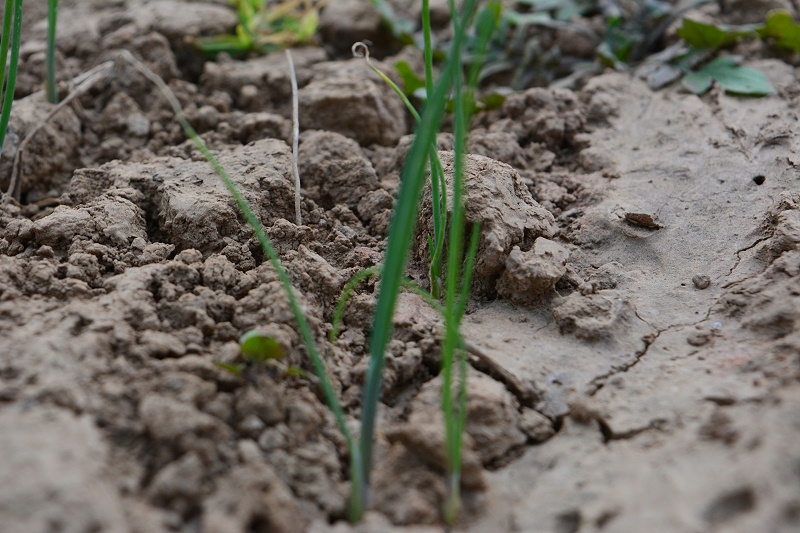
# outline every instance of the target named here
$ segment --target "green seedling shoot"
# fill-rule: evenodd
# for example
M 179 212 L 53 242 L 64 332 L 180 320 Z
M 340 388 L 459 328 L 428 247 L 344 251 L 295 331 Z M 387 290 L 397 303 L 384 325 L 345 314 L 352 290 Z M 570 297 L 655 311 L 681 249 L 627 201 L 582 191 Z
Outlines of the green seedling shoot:
M 328 0 L 289 0 L 269 6 L 266 0 L 230 0 L 236 9 L 239 22 L 233 35 L 222 35 L 206 38 L 200 38 L 192 41 L 203 53 L 212 58 L 221 52 L 235 57 L 242 56 L 252 52 L 259 53 L 266 53 L 308 43 L 315 37 L 319 23 L 319 11 Z
M 244 334 L 240 339 L 240 349 L 242 354 L 245 358 L 258 364 L 262 364 L 267 361 L 281 359 L 284 355 L 283 350 L 278 342 L 273 338 L 265 334 L 258 331 L 251 331 Z

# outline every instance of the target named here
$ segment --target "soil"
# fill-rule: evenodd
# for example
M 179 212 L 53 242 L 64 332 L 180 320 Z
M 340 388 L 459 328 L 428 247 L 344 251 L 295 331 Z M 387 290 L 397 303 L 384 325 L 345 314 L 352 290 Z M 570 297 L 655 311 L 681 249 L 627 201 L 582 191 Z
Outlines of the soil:
M 502 108 L 476 116 L 467 161 L 467 218 L 483 225 L 472 297 L 463 329 L 470 363 L 463 481 L 464 503 L 457 531 L 582 532 L 787 532 L 800 530 L 800 163 L 798 69 L 766 48 L 748 45 L 746 62 L 766 74 L 778 93 L 759 99 L 731 97 L 716 89 L 702 98 L 673 87 L 654 93 L 634 74 L 604 72 L 575 90 L 532 88 L 509 96 Z M 223 185 L 185 136 L 158 90 L 123 60 L 106 80 L 46 121 L 25 146 L 20 143 L 52 110 L 41 92 L 46 28 L 45 4 L 27 4 L 21 70 L 8 137 L 0 161 L 0 188 L 7 189 L 14 155 L 21 148 L 21 203 L 5 197 L 0 215 L 0 531 L 37 533 L 418 532 L 441 531 L 440 510 L 445 491 L 438 373 L 441 318 L 417 295 L 402 293 L 387 358 L 371 511 L 358 527 L 344 522 L 348 489 L 346 447 L 314 381 L 282 373 L 288 366 L 311 370 L 281 286 Z M 320 46 L 293 50 L 300 88 L 300 159 L 303 227 L 295 225 L 291 151 L 291 86 L 283 52 L 246 60 L 206 61 L 193 52 L 186 38 L 229 32 L 237 20 L 226 2 L 62 0 L 59 15 L 59 75 L 65 82 L 127 49 L 166 79 L 197 129 L 252 204 L 290 274 L 353 428 L 357 427 L 376 283 L 365 281 L 352 296 L 337 343 L 326 342 L 336 302 L 349 277 L 380 262 L 412 123 L 392 92 L 364 64 L 345 55 L 352 40 L 381 38 L 378 18 L 365 0 L 336 1 L 322 13 Z M 250 367 L 237 377 L 214 363 L 241 363 L 237 338 L 253 328 L 272 335 L 286 354 L 276 367 Z M 777 2 L 738 2 L 720 1 L 702 13 L 726 22 L 757 19 Z M 424 200 L 408 274 L 425 284 L 430 205 Z M 418 51 L 387 50 L 387 72 L 398 57 L 420 66 Z M 445 170 L 452 168 L 451 136 L 439 139 Z M 447 23 L 445 2 L 432 2 L 437 27 Z

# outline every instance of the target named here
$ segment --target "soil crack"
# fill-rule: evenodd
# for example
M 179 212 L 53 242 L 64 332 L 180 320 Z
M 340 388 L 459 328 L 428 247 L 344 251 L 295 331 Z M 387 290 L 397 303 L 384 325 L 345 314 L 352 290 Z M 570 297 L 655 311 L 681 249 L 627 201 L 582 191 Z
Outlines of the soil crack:
M 518 400 L 522 406 L 531 407 L 541 398 L 542 394 L 535 386 L 532 382 L 524 383 L 518 378 L 500 365 L 490 356 L 477 346 L 466 340 L 464 342 L 466 350 L 469 356 L 470 365 L 476 370 L 503 384 Z
M 736 260 L 734 264 L 729 271 L 726 277 L 730 277 L 740 264 L 742 259 L 741 254 L 747 251 L 751 250 L 763 242 L 772 238 L 772 235 L 768 235 L 760 238 L 748 246 L 744 248 L 740 249 L 736 251 Z M 727 289 L 749 278 L 749 276 L 740 280 L 736 280 L 728 283 L 722 286 L 723 289 Z
M 615 432 L 610 426 L 602 417 L 598 417 L 597 420 L 604 444 L 612 441 L 632 439 L 642 433 L 651 430 L 662 431 L 667 423 L 667 419 L 659 418 L 653 419 L 646 425 L 641 427 L 635 428 L 620 432 Z
M 635 305 L 631 304 L 635 316 L 656 331 L 644 336 L 641 339 L 645 344 L 642 350 L 635 352 L 632 360 L 626 363 L 612 367 L 609 371 L 592 379 L 589 384 L 590 388 L 588 395 L 593 396 L 601 390 L 609 379 L 621 373 L 625 373 L 638 364 L 645 356 L 650 348 L 663 333 L 687 327 L 692 327 L 707 321 L 711 314 L 720 299 L 716 299 L 709 307 L 706 312 L 704 317 L 699 320 L 688 323 L 675 324 L 665 328 L 659 329 L 654 327 L 647 321 L 640 316 L 638 310 Z

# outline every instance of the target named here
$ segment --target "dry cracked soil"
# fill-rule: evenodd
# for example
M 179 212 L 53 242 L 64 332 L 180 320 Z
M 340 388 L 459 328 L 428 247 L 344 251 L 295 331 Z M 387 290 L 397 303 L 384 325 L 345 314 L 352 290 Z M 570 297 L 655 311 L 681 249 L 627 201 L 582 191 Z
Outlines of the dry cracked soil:
M 5 197 L 0 215 L 0 533 L 441 532 L 439 511 L 445 490 L 438 374 L 441 320 L 416 294 L 402 293 L 388 350 L 371 511 L 358 527 L 343 522 L 348 491 L 346 447 L 313 381 L 283 374 L 288 365 L 311 370 L 280 284 L 223 185 L 184 135 L 160 92 L 119 57 L 127 49 L 169 82 L 194 125 L 255 208 L 294 283 L 353 428 L 357 427 L 376 282 L 362 282 L 347 307 L 342 333 L 334 345 L 325 341 L 339 294 L 351 275 L 380 264 L 404 156 L 410 144 L 411 121 L 396 98 L 364 64 L 345 55 L 353 40 L 380 38 L 379 20 L 365 0 L 336 0 L 322 12 L 319 46 L 293 50 L 300 88 L 302 226 L 295 225 L 289 75 L 283 53 L 242 60 L 204 61 L 185 39 L 229 32 L 237 20 L 226 2 L 63 0 L 59 15 L 59 77 L 68 81 L 107 59 L 117 61 L 114 73 L 52 117 L 41 92 L 46 30 L 44 5 L 27 4 L 20 73 L 11 125 L 0 163 L 0 189 L 8 188 L 14 157 L 20 151 L 20 203 Z M 574 90 L 535 87 L 509 96 L 500 109 L 475 116 L 466 163 L 467 218 L 482 225 L 473 291 L 463 329 L 470 366 L 462 515 L 456 531 L 555 533 L 626 532 L 795 532 L 800 530 L 800 157 L 798 69 L 791 62 L 751 45 L 746 56 L 775 86 L 777 94 L 759 99 L 734 98 L 716 89 L 701 98 L 673 87 L 655 93 L 633 74 L 605 72 Z M 276 338 L 286 355 L 277 368 L 253 367 L 237 378 L 214 363 L 239 363 L 238 337 L 255 328 Z M 408 274 L 425 284 L 431 202 L 423 200 Z M 420 66 L 419 52 L 405 48 L 383 58 L 387 71 L 398 58 Z M 452 168 L 452 137 L 443 133 L 438 142 L 446 172 Z M 724 18 L 732 2 L 713 2 L 704 14 Z M 790 2 L 751 2 L 754 18 L 771 6 Z M 433 2 L 439 25 L 444 2 Z M 413 1 L 395 6 L 414 14 Z

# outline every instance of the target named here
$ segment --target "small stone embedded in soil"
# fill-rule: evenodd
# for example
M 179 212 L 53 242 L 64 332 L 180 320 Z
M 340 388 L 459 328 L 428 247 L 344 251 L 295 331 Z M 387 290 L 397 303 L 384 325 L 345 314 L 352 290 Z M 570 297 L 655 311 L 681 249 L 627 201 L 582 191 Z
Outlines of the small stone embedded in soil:
M 704 345 L 708 343 L 709 339 L 709 335 L 707 332 L 699 331 L 695 331 L 687 335 L 687 343 L 693 346 L 699 347 Z
M 722 408 L 716 408 L 709 418 L 698 430 L 700 437 L 707 440 L 719 440 L 728 445 L 734 444 L 740 436 L 739 432 L 736 428 L 731 417 Z
M 514 247 L 518 246 L 521 251 L 527 251 L 532 248 L 536 239 L 540 237 L 552 237 L 556 230 L 554 216 L 535 201 L 517 172 L 506 164 L 482 156 L 468 155 L 465 160 L 465 174 L 464 179 L 466 218 L 468 224 L 481 223 L 481 231 L 476 262 L 473 272 L 473 294 L 484 296 L 494 294 L 496 290 L 495 284 L 505 269 L 507 260 Z M 426 186 L 421 206 L 415 241 L 417 254 L 427 263 L 429 259 L 428 235 L 432 235 L 433 229 L 430 186 Z M 452 208 L 452 192 L 453 152 L 439 152 L 448 185 L 448 209 Z
M 710 277 L 706 275 L 701 275 L 699 274 L 692 277 L 692 282 L 697 289 L 701 290 L 705 289 L 709 287 L 711 283 Z
M 553 241 L 540 237 L 535 241 L 533 249 L 528 252 L 522 252 L 517 245 L 513 248 L 506 261 L 506 268 L 497 283 L 498 295 L 518 303 L 530 303 L 536 301 L 541 294 L 553 288 L 566 271 L 565 264 L 569 254 L 568 250 Z

